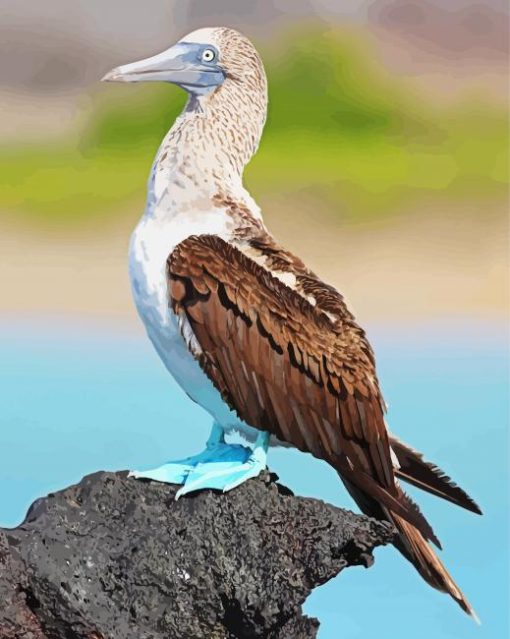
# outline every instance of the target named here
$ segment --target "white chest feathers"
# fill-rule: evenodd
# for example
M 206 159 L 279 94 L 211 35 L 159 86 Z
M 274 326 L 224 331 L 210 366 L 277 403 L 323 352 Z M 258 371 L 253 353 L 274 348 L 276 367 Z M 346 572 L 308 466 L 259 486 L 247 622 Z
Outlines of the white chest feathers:
M 191 398 L 206 409 L 227 431 L 232 430 L 241 431 L 250 442 L 255 439 L 256 431 L 242 422 L 225 403 L 220 394 L 202 370 L 192 352 L 199 347 L 188 323 L 179 323 L 178 319 L 169 306 L 166 267 L 167 258 L 176 245 L 191 235 L 216 234 L 228 240 L 231 221 L 224 214 L 216 212 L 209 215 L 202 213 L 198 217 L 177 215 L 163 223 L 147 215 L 143 217 L 132 235 L 129 256 L 129 267 L 133 296 L 139 314 L 145 326 L 148 335 L 168 371 Z
M 129 252 L 129 270 L 133 295 L 138 311 L 148 330 L 149 326 L 167 324 L 170 316 L 166 268 L 167 259 L 177 245 L 192 235 L 214 234 L 228 240 L 232 222 L 220 209 L 211 212 L 181 213 L 167 219 L 161 219 L 146 214 L 142 218 L 132 234 Z

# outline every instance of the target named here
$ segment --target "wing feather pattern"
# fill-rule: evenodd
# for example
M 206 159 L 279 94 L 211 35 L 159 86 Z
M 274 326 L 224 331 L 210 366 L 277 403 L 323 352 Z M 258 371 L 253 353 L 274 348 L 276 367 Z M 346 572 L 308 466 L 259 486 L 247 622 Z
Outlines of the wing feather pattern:
M 236 247 L 215 236 L 191 236 L 176 247 L 168 260 L 169 293 L 172 310 L 187 319 L 202 350 L 199 361 L 203 369 L 229 405 L 244 421 L 328 462 L 345 478 L 368 495 L 417 528 L 426 539 L 438 542 L 429 524 L 396 483 L 384 417 L 385 406 L 379 390 L 372 352 L 364 334 L 347 311 L 335 320 L 282 282 Z M 333 293 L 325 284 L 318 294 L 324 296 L 324 304 L 332 303 Z
M 390 438 L 391 446 L 397 457 L 400 467 L 396 471 L 397 476 L 407 482 L 419 488 L 477 514 L 482 514 L 481 509 L 473 499 L 442 470 L 434 464 L 425 460 L 422 454 L 418 452 L 392 435 Z

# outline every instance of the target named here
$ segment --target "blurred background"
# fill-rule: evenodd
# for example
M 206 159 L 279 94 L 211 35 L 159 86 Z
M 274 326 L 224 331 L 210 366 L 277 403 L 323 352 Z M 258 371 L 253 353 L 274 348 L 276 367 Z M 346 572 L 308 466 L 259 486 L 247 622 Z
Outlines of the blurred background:
M 237 26 L 254 41 L 263 57 L 269 79 L 270 111 L 261 148 L 246 170 L 246 181 L 274 234 L 346 295 L 375 346 L 392 429 L 441 464 L 478 499 L 487 515 L 478 519 L 419 495 L 447 549 L 443 556 L 483 619 L 478 630 L 445 598 L 427 589 L 391 549 L 379 550 L 375 567 L 367 573 L 352 571 L 318 590 L 307 604 L 309 613 L 321 617 L 320 639 L 366 636 L 375 629 L 382 638 L 394 636 L 396 618 L 418 638 L 497 638 L 508 632 L 508 118 L 508 8 L 505 0 L 352 0 L 346 4 L 335 0 L 146 0 L 142 3 L 92 0 L 0 0 L 0 396 L 0 525 L 17 525 L 33 498 L 78 480 L 84 473 L 159 463 L 162 449 L 170 459 L 199 449 L 210 419 L 180 393 L 151 350 L 131 303 L 126 260 L 129 236 L 144 207 L 146 179 L 158 144 L 185 102 L 185 95 L 172 86 L 100 85 L 99 78 L 112 67 L 157 53 L 197 26 Z M 353 507 L 332 473 L 317 461 L 291 451 L 277 451 L 269 463 L 293 490 Z M 178 440 L 170 427 L 177 421 L 184 426 Z

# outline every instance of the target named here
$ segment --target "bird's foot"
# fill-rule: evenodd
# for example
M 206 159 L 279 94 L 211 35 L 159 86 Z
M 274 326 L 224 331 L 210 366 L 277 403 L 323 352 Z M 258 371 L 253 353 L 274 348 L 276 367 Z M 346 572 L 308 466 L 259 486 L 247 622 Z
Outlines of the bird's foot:
M 266 451 L 261 448 L 250 449 L 240 446 L 247 453 L 244 459 L 225 461 L 214 461 L 197 464 L 188 474 L 183 486 L 176 493 L 176 499 L 190 492 L 205 489 L 214 489 L 226 492 L 238 486 L 251 478 L 257 477 L 266 466 Z
M 243 464 L 249 459 L 252 449 L 239 445 L 230 445 L 223 442 L 217 442 L 207 446 L 205 450 L 198 454 L 180 460 L 167 462 L 161 466 L 141 471 L 131 471 L 128 476 L 140 479 L 147 479 L 172 484 L 187 484 L 190 476 L 196 477 L 196 473 L 202 474 L 206 468 L 224 471 Z
M 241 445 L 225 443 L 223 429 L 216 422 L 213 427 L 205 450 L 197 455 L 180 460 L 166 463 L 161 466 L 143 471 L 131 471 L 128 476 L 141 479 L 149 479 L 161 482 L 182 485 L 176 494 L 176 499 L 187 493 L 207 488 L 221 490 L 225 492 L 234 488 L 250 478 L 257 477 L 266 466 L 267 454 L 269 443 L 269 433 L 261 431 L 258 435 L 253 449 Z

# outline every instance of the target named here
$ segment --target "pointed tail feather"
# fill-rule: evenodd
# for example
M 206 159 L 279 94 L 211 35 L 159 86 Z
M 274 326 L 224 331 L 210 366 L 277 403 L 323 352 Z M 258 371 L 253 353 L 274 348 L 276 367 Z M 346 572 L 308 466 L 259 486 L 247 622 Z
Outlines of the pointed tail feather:
M 425 460 L 421 454 L 391 435 L 390 444 L 398 460 L 400 468 L 395 470 L 396 476 L 408 483 L 477 514 L 482 514 L 481 510 L 474 500 L 437 466 Z
M 478 617 L 460 589 L 456 584 L 421 532 L 413 525 L 400 516 L 395 514 L 389 509 L 341 476 L 342 480 L 350 494 L 365 514 L 374 518 L 393 522 L 398 532 L 393 544 L 414 566 L 425 581 L 433 587 L 450 595 L 466 613 L 470 615 L 476 622 L 480 624 Z M 401 489 L 399 499 L 408 500 L 408 496 Z
M 397 548 L 415 567 L 427 583 L 437 589 L 450 595 L 466 613 L 470 615 L 476 622 L 480 624 L 478 617 L 466 598 L 432 548 L 417 529 L 399 516 L 391 514 L 391 518 L 400 533 L 394 543 Z

